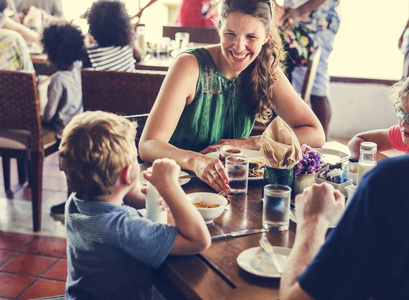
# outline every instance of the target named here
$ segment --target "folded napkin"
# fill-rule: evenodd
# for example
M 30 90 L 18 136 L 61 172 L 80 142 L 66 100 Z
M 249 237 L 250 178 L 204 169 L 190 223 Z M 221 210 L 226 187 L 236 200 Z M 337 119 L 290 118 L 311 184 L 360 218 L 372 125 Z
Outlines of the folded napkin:
M 279 169 L 289 169 L 294 167 L 302 158 L 302 151 L 298 140 L 295 134 L 288 124 L 284 122 L 278 115 L 269 125 L 265 130 L 260 139 L 261 146 L 260 151 L 266 159 L 268 166 Z

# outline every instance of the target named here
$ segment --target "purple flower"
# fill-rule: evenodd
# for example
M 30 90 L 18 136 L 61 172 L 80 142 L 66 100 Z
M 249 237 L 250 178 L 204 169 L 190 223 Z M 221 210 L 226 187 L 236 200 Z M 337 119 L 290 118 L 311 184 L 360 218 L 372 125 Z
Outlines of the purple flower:
M 325 164 L 322 159 L 320 153 L 319 153 L 315 151 L 309 146 L 305 144 L 304 143 L 301 147 L 302 153 L 302 158 L 294 168 L 295 168 L 295 176 L 299 175 L 300 174 L 312 174 L 316 172 L 322 168 Z

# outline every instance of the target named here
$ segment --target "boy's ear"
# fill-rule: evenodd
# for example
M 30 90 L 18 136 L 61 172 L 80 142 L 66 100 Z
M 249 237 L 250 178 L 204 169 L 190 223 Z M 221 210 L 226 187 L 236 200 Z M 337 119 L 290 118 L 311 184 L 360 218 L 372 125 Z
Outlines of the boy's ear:
M 132 170 L 133 166 L 131 165 L 129 165 L 123 169 L 121 177 L 121 181 L 126 184 L 129 185 L 131 184 L 133 180 L 132 175 Z

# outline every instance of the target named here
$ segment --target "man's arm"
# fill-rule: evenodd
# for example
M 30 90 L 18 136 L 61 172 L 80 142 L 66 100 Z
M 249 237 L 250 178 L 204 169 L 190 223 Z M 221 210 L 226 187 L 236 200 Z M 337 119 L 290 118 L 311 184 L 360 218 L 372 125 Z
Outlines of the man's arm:
M 295 242 L 285 269 L 282 275 L 280 287 L 280 299 L 313 299 L 302 289 L 297 280 L 298 276 L 306 269 L 308 265 L 318 252 L 325 240 L 325 236 L 329 225 L 338 218 L 344 208 L 345 200 L 342 194 L 331 186 L 327 184 L 314 185 L 310 188 L 306 189 L 303 194 L 296 197 L 297 231 Z

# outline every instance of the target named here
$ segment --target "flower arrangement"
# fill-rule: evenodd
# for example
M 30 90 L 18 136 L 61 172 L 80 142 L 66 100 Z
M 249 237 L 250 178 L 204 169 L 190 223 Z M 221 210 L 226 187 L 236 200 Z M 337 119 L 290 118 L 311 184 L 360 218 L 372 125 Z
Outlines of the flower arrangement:
M 321 157 L 320 153 L 319 153 L 315 151 L 309 146 L 305 144 L 304 143 L 301 147 L 302 153 L 303 153 L 302 158 L 294 168 L 295 173 L 295 177 L 296 176 L 300 174 L 313 174 L 321 169 L 325 164 Z

